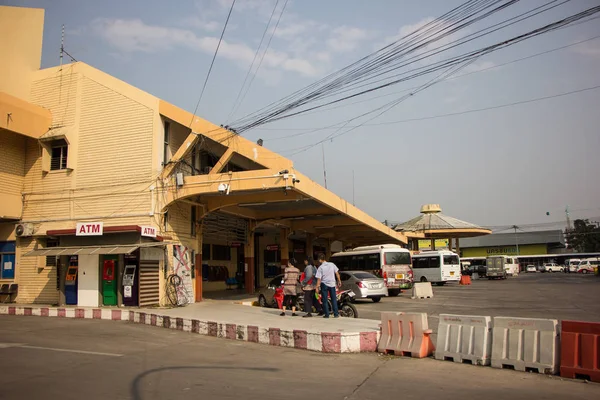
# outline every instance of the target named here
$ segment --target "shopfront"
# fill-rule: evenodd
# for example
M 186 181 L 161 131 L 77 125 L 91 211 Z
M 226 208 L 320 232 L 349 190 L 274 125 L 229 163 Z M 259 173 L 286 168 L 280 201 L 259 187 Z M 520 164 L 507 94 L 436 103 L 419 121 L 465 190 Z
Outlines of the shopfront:
M 49 231 L 48 236 L 55 239 L 58 245 L 53 247 L 39 247 L 23 256 L 56 257 L 57 287 L 59 291 L 59 304 L 64 305 L 74 305 L 87 307 L 110 306 L 146 306 L 159 304 L 160 269 L 164 264 L 165 243 L 141 236 L 142 229 L 138 227 L 123 227 L 106 231 L 100 223 L 94 227 L 86 227 L 84 232 L 94 232 L 94 235 L 78 234 L 69 230 Z M 47 238 L 39 242 L 48 242 Z

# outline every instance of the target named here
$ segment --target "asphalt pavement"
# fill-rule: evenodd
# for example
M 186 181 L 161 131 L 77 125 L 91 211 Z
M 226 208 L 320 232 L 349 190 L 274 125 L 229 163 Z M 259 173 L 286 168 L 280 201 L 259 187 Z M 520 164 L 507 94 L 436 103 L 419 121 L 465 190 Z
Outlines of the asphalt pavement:
M 386 399 L 390 398 L 417 399 L 433 398 L 442 399 L 484 398 L 489 399 L 585 399 L 600 398 L 600 385 L 534 374 L 465 365 L 426 359 L 398 358 L 374 354 L 325 354 L 209 337 L 125 322 L 16 316 L 0 316 L 0 356 L 3 366 L 0 376 L 0 399 L 103 399 L 277 399 L 303 399 L 321 397 L 332 399 Z
M 433 285 L 434 297 L 430 299 L 411 299 L 410 291 L 404 292 L 400 296 L 383 298 L 380 303 L 373 303 L 369 300 L 358 301 L 356 304 L 360 318 L 379 320 L 381 311 L 428 312 L 431 327 L 436 328 L 439 314 L 447 314 L 543 318 L 600 322 L 600 278 L 591 275 L 556 273 L 522 273 L 516 277 L 510 277 L 506 280 L 473 279 L 471 285 L 462 286 L 455 283 L 440 287 Z

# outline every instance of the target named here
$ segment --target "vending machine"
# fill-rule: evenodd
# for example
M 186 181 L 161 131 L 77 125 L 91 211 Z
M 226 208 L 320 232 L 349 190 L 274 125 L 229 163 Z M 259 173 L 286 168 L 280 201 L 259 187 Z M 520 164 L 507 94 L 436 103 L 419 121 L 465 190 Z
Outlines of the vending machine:
M 65 305 L 77 305 L 78 299 L 78 284 L 77 280 L 78 270 L 78 256 L 71 256 L 69 260 L 69 264 L 67 269 L 67 273 L 65 279 Z

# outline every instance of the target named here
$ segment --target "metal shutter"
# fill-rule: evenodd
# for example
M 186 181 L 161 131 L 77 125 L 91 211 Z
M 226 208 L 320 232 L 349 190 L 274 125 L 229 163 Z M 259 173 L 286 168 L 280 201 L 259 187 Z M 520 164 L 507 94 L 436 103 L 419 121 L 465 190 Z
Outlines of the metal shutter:
M 159 304 L 159 261 L 144 261 L 140 261 L 139 282 L 139 306 L 141 307 Z

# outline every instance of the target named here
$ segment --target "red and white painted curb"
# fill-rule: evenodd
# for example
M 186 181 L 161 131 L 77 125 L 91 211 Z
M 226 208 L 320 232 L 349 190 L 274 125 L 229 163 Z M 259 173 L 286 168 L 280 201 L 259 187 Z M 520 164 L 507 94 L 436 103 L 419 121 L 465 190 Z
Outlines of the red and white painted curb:
M 124 321 L 184 331 L 203 335 L 236 340 L 329 353 L 345 353 L 376 352 L 380 333 L 376 331 L 344 333 L 309 332 L 305 330 L 284 330 L 277 328 L 266 328 L 250 325 L 241 325 L 210 321 L 182 318 L 130 310 L 109 309 L 37 307 L 17 306 L 0 306 L 0 315 L 15 315 L 107 320 Z

